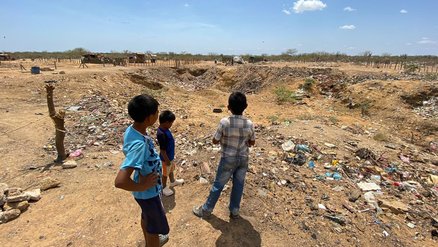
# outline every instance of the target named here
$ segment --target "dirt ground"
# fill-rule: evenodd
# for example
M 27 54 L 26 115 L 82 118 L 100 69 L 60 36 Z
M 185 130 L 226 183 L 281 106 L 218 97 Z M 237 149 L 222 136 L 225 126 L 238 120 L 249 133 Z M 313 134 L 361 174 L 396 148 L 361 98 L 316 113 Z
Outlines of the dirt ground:
M 170 109 L 178 115 L 173 130 L 177 145 L 177 177 L 185 178 L 185 185 L 175 188 L 175 195 L 163 199 L 171 229 L 169 246 L 437 246 L 437 239 L 432 236 L 436 230 L 438 186 L 428 181 L 431 175 L 438 175 L 436 144 L 438 140 L 437 100 L 429 108 L 425 102 L 438 97 L 438 82 L 427 80 L 421 75 L 405 75 L 397 71 L 347 64 L 306 64 L 268 63 L 257 65 L 222 66 L 207 62 L 182 68 L 152 67 L 118 67 L 95 65 L 80 70 L 75 64 L 58 64 L 58 69 L 35 75 L 20 71 L 15 62 L 0 64 L 0 182 L 25 190 L 37 188 L 42 179 L 49 177 L 62 181 L 60 186 L 42 192 L 42 197 L 14 220 L 0 225 L 0 246 L 141 246 L 140 210 L 129 192 L 115 189 L 113 182 L 123 156 L 121 148 L 123 130 L 130 124 L 126 109 L 128 100 L 137 94 L 150 93 L 158 99 L 161 110 Z M 217 148 L 210 140 L 220 119 L 227 116 L 227 97 L 233 89 L 247 92 L 249 106 L 245 114 L 256 123 L 256 145 L 251 151 L 251 159 L 241 209 L 242 219 L 232 220 L 228 217 L 229 188 L 224 191 L 210 219 L 202 220 L 192 214 L 192 207 L 205 202 L 220 155 Z M 65 143 L 68 151 L 82 150 L 83 155 L 75 159 L 78 167 L 66 170 L 54 163 L 54 126 L 48 114 L 44 85 L 46 80 L 56 80 L 55 103 L 57 109 L 67 109 Z M 410 208 L 402 212 L 385 208 L 379 215 L 366 201 L 356 184 L 377 174 L 382 176 L 380 199 L 399 201 Z M 289 163 L 295 153 L 284 151 L 281 145 L 289 140 L 307 145 L 313 149 L 307 158 L 317 157 L 315 170 Z M 279 88 L 296 92 L 309 76 L 314 78 L 312 89 L 301 98 L 279 103 L 277 96 Z M 328 171 L 324 166 L 334 160 L 340 161 L 341 180 L 326 179 L 323 175 Z M 367 162 L 354 154 L 358 148 L 367 148 L 379 157 L 377 163 Z M 393 182 L 417 181 L 415 190 L 397 188 Z M 362 195 L 356 202 L 348 201 L 353 191 Z M 390 166 L 398 169 L 395 175 L 382 172 Z M 28 70 L 31 65 L 46 66 L 28 61 L 24 63 Z M 342 222 L 329 219 L 333 215 L 341 216 Z M 200 176 L 207 178 L 210 184 L 200 183 Z M 402 162 L 400 155 L 410 158 L 409 162 Z M 213 113 L 214 108 L 221 108 L 223 113 Z M 79 110 L 67 110 L 72 106 L 80 106 Z M 207 165 L 212 173 L 204 171 Z M 156 135 L 152 128 L 149 134 Z

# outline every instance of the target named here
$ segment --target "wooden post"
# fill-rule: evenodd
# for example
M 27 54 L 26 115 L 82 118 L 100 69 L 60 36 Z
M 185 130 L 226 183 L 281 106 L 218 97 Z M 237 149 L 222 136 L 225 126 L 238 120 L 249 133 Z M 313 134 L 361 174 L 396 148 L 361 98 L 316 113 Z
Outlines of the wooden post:
M 57 68 L 57 64 L 55 60 L 54 63 L 55 71 Z
M 65 111 L 63 110 L 58 111 L 60 112 L 56 112 L 53 99 L 53 92 L 55 88 L 54 84 L 57 81 L 45 81 L 46 85 L 47 101 L 48 108 L 50 117 L 53 121 L 56 129 L 55 136 L 55 144 L 58 155 L 55 161 L 56 163 L 60 163 L 67 158 L 67 154 L 66 154 L 64 145 L 64 141 L 66 130 L 64 126 Z

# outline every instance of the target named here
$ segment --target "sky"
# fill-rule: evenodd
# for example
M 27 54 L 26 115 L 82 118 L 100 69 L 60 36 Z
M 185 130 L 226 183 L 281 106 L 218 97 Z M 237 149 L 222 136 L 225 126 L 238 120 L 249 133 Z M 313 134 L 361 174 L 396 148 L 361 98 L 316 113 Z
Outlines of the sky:
M 438 55 L 438 0 L 291 0 L 287 1 L 267 0 L 215 0 L 181 1 L 173 0 L 157 1 L 135 0 L 0 0 L 0 51 L 62 51 L 80 47 L 96 52 L 122 51 L 127 50 L 134 52 L 186 52 L 194 54 L 280 54 L 289 49 L 296 49 L 299 53 L 320 52 L 341 53 L 356 55 L 369 50 L 374 54 Z

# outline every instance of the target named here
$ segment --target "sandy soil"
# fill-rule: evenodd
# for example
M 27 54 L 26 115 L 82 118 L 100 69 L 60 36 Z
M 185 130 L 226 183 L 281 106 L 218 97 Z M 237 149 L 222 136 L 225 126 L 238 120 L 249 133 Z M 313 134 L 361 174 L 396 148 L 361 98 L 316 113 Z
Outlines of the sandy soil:
M 126 67 L 104 67 L 92 64 L 89 69 L 80 69 L 74 64 L 59 64 L 56 71 L 44 71 L 38 75 L 22 72 L 15 66 L 2 64 L 0 71 L 0 183 L 25 189 L 37 188 L 39 181 L 46 177 L 56 178 L 62 182 L 60 187 L 42 192 L 42 199 L 35 202 L 15 220 L 0 225 L 0 246 L 141 246 L 140 211 L 130 193 L 114 188 L 113 183 L 115 175 L 122 160 L 120 132 L 114 138 L 115 145 L 89 145 L 83 148 L 84 156 L 77 160 L 78 168 L 64 169 L 52 163 L 56 153 L 47 150 L 47 145 L 53 145 L 54 127 L 48 115 L 44 85 L 45 80 L 57 80 L 55 103 L 58 109 L 76 105 L 86 97 L 99 93 L 127 119 L 126 104 L 132 96 L 142 93 L 152 93 L 160 102 L 160 109 L 171 109 L 178 115 L 173 130 L 178 142 L 177 155 L 179 166 L 177 176 L 187 180 L 183 186 L 175 188 L 175 196 L 163 198 L 171 229 L 169 246 L 400 246 L 434 246 L 438 244 L 431 236 L 430 231 L 434 229 L 429 217 L 437 217 L 436 196 L 422 198 L 422 202 L 415 202 L 415 195 L 409 192 L 397 192 L 389 185 L 384 191 L 384 196 L 402 201 L 419 211 L 394 215 L 388 211 L 377 217 L 373 211 L 357 212 L 367 207 L 363 197 L 353 206 L 356 212 L 352 214 L 341 205 L 348 199 L 348 193 L 358 189 L 353 180 L 345 177 L 340 181 L 319 181 L 314 174 L 324 174 L 322 161 L 314 172 L 305 166 L 299 167 L 285 163 L 281 144 L 289 139 L 301 139 L 318 146 L 330 156 L 356 166 L 361 163 L 347 147 L 350 140 L 379 154 L 384 153 L 387 160 L 400 163 L 398 153 L 409 153 L 414 160 L 406 170 L 421 181 L 438 171 L 432 163 L 438 155 L 425 151 L 431 141 L 437 141 L 436 117 L 422 117 L 414 113 L 411 106 L 402 101 L 401 95 L 412 94 L 437 87 L 437 83 L 403 77 L 399 80 L 369 79 L 356 84 L 348 84 L 342 93 L 344 98 L 329 97 L 315 92 L 298 103 L 277 103 L 275 89 L 281 85 L 294 91 L 303 83 L 304 77 L 290 76 L 275 78 L 275 73 L 269 69 L 257 73 L 265 82 L 248 96 L 249 106 L 246 113 L 258 126 L 257 144 L 253 151 L 242 206 L 242 220 L 229 220 L 227 208 L 230 189 L 224 191 L 210 220 L 201 220 L 191 213 L 192 206 L 204 203 L 211 185 L 199 183 L 200 164 L 207 162 L 213 172 L 219 158 L 218 151 L 211 150 L 210 137 L 221 118 L 227 115 L 226 107 L 228 94 L 239 78 L 249 78 L 250 74 L 239 75 L 242 65 L 232 67 L 218 66 L 208 63 L 197 65 L 195 69 L 206 68 L 214 76 L 205 79 L 210 85 L 192 90 L 191 85 L 205 83 L 185 72 L 186 79 L 175 79 L 175 69 L 162 68 L 155 72 L 153 68 Z M 66 148 L 74 152 L 79 138 L 84 142 L 78 119 L 85 114 L 93 114 L 86 111 L 74 112 L 67 111 L 66 125 L 68 130 L 74 130 L 77 136 L 66 136 Z M 398 76 L 400 72 L 342 64 L 330 67 L 349 76 L 366 73 L 381 75 L 385 73 Z M 311 209 L 305 204 L 309 202 L 321 203 L 347 218 L 347 224 L 342 226 L 325 218 L 326 212 Z M 364 116 L 361 108 L 348 109 L 344 99 L 348 97 L 355 103 L 372 102 L 368 113 Z M 267 68 L 297 67 L 321 67 L 315 64 L 265 64 Z M 134 73 L 141 74 L 150 80 L 141 84 L 132 82 L 129 75 Z M 144 85 L 154 80 L 164 86 L 159 90 L 152 90 Z M 412 229 L 405 225 L 413 217 L 417 227 Z M 325 147 L 323 143 L 332 143 L 337 146 L 334 150 Z M 362 129 L 356 133 L 345 128 L 346 126 Z M 224 113 L 213 113 L 212 108 L 222 108 Z M 387 143 L 397 145 L 395 150 L 386 148 Z M 344 191 L 334 191 L 335 186 L 342 186 Z M 384 141 L 374 137 L 380 133 Z M 383 231 L 390 232 L 386 238 Z M 26 68 L 33 64 L 27 61 Z

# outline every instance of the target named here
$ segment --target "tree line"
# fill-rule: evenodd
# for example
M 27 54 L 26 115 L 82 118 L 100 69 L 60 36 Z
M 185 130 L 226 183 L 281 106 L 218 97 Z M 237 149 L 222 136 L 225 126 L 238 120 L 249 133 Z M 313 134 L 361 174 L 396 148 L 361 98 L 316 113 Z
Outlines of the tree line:
M 429 55 L 411 56 L 405 54 L 399 55 L 384 54 L 380 55 L 374 55 L 370 50 L 357 55 L 349 55 L 342 53 L 315 52 L 311 53 L 299 53 L 294 49 L 289 49 L 278 55 L 267 54 L 255 55 L 249 54 L 239 55 L 246 61 L 284 61 L 291 62 L 295 61 L 302 62 L 347 62 L 373 64 L 406 63 L 418 63 L 426 65 L 433 66 L 438 64 L 438 56 Z M 51 58 L 60 59 L 79 59 L 82 55 L 93 52 L 83 48 L 76 48 L 71 50 L 52 52 L 44 51 L 38 52 L 34 51 L 18 52 L 11 52 L 7 53 L 13 58 L 18 59 L 47 59 Z M 143 53 L 156 54 L 158 59 L 193 60 L 222 61 L 231 59 L 234 55 L 227 55 L 214 53 L 204 54 L 193 54 L 185 52 L 178 53 L 174 52 L 159 52 L 155 53 L 147 51 Z M 113 51 L 105 53 L 99 53 L 110 58 L 125 58 L 131 54 L 135 53 L 128 50 L 123 51 Z

